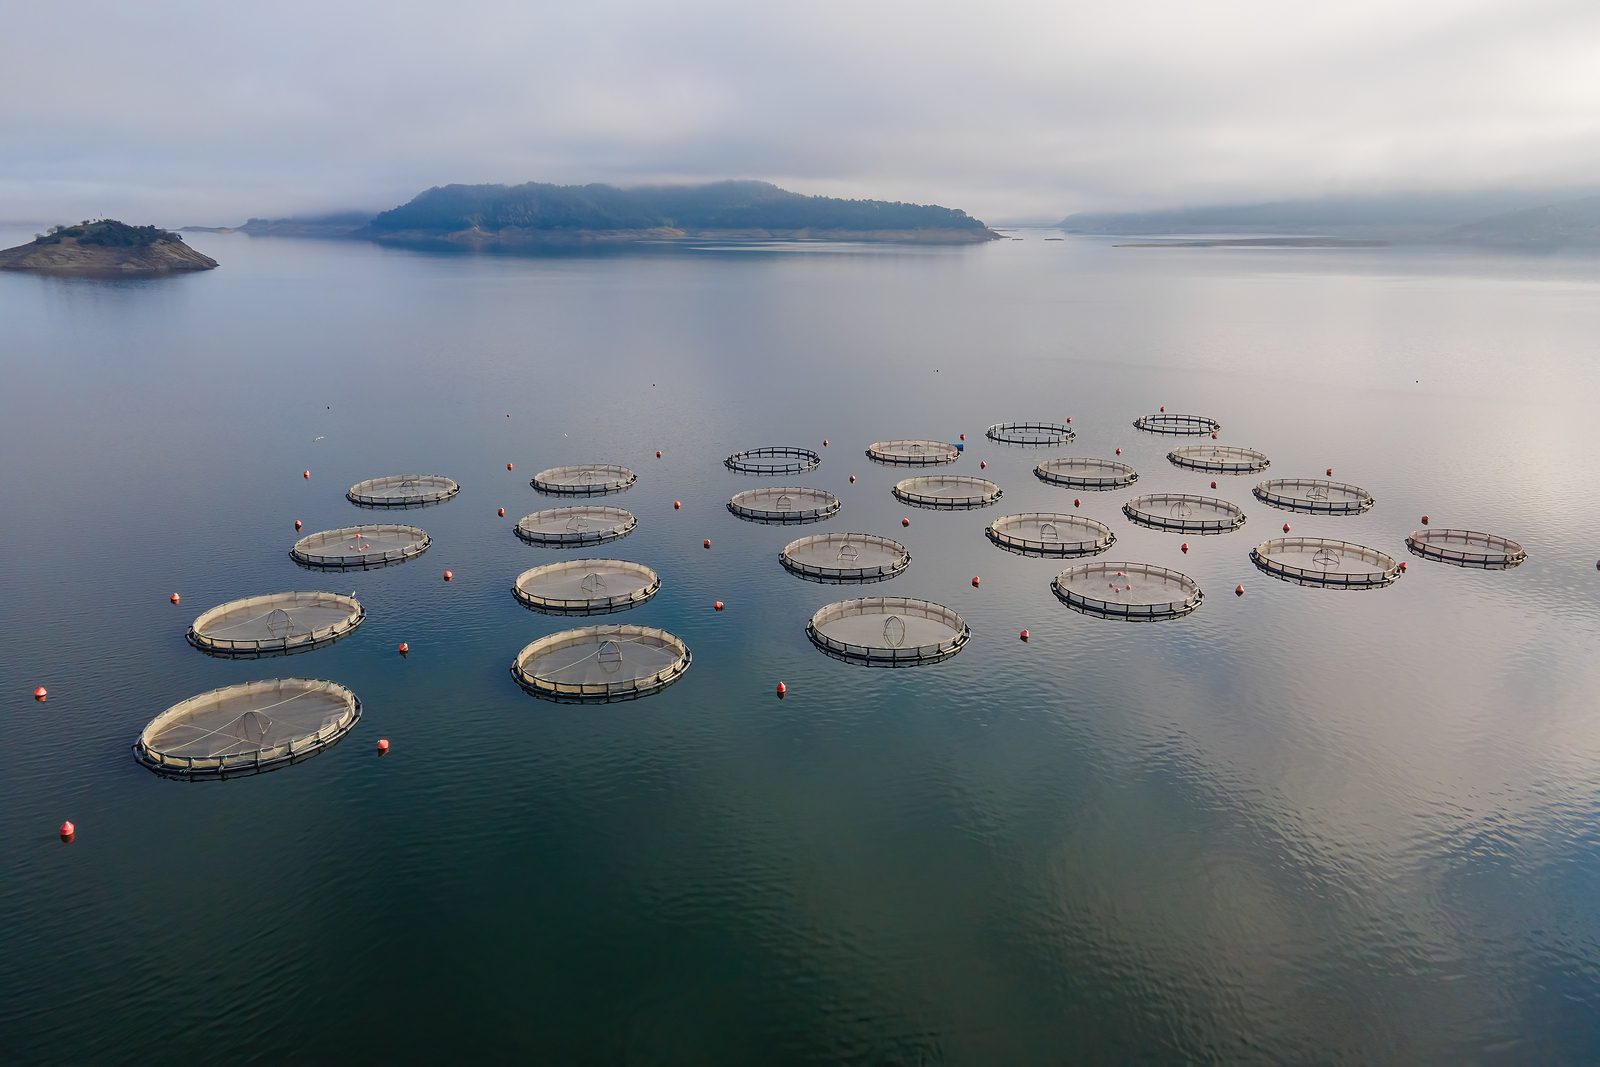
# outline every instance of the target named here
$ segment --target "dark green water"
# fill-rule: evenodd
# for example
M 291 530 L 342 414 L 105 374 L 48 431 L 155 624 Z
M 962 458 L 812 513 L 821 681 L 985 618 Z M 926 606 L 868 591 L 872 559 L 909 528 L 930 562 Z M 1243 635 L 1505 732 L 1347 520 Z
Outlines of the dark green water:
M 279 1062 L 517 1061 L 554 1063 L 1593 1062 L 1600 1058 L 1600 725 L 1600 506 L 1595 500 L 1600 263 L 1375 250 L 1134 250 L 1031 239 L 974 249 L 692 253 L 535 259 L 442 257 L 339 244 L 196 235 L 221 270 L 151 283 L 0 278 L 0 1061 L 11 1063 L 219 1059 Z M 637 532 L 604 550 L 659 570 L 662 593 L 617 620 L 667 627 L 693 647 L 695 665 L 675 687 L 640 702 L 584 709 L 530 699 L 506 672 L 519 647 L 573 623 L 526 612 L 508 592 L 518 571 L 565 555 L 516 540 L 516 517 L 553 504 L 526 484 L 539 468 L 589 460 L 632 465 Z M 1146 491 L 1206 488 L 1129 422 L 1161 404 L 1222 419 L 1224 442 L 1265 449 L 1276 477 L 1335 471 L 1378 497 L 1362 518 L 1289 516 L 1253 501 L 1248 476 L 1220 482 L 1250 516 L 1243 531 L 1210 538 L 1152 532 L 1121 518 L 1126 492 L 1073 494 L 1031 477 L 1040 458 L 1125 452 Z M 366 715 L 344 743 L 305 764 L 256 778 L 189 784 L 156 779 L 128 751 L 152 715 L 203 689 L 279 674 L 331 678 L 357 691 Z M 919 670 L 877 671 L 823 658 L 803 634 L 813 610 L 859 590 L 802 583 L 775 562 L 788 539 L 825 528 L 884 532 L 908 543 L 911 569 L 875 592 L 926 597 L 960 610 L 974 637 L 955 660 Z M 1059 564 L 1001 553 L 981 533 L 998 513 L 1070 508 L 1074 494 L 1119 537 L 1110 555 L 1182 568 L 1207 591 L 1193 616 L 1144 626 L 1076 615 L 1048 590 Z M 374 519 L 342 499 L 353 481 L 409 469 L 452 475 L 464 488 L 448 505 L 403 513 L 434 537 L 422 559 L 376 572 L 312 575 L 286 557 L 295 533 Z M 369 619 L 348 641 L 304 656 L 248 663 L 205 658 L 183 643 L 188 621 L 223 600 L 293 587 L 357 592 Z M 1006 496 L 985 512 L 917 512 L 889 495 L 901 472 L 862 456 L 874 438 L 961 435 Z M 823 467 L 797 480 L 841 495 L 840 516 L 800 530 L 741 523 L 723 505 L 754 480 L 723 469 L 725 454 L 765 443 L 819 447 Z M 1394 587 L 1363 593 L 1296 588 L 1255 571 L 1248 551 L 1289 519 L 1297 532 L 1363 541 L 1411 563 Z M 1510 573 L 1472 573 L 1406 556 L 1403 539 L 1422 515 L 1521 539 L 1531 559 Z M 1057 453 L 984 442 L 989 422 L 1070 416 L 1080 438 Z

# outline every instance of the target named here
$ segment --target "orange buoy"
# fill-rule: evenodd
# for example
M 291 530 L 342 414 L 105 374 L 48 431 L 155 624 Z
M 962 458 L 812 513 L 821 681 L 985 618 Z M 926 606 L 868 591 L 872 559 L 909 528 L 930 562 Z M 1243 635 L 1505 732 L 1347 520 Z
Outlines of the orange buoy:
M 787 687 L 785 683 L 781 681 L 779 681 L 776 686 L 775 691 L 780 698 L 785 696 L 787 692 Z
M 1019 636 L 1022 641 L 1027 642 L 1030 638 L 1030 634 L 1029 630 L 1025 628 L 1020 631 Z
M 388 739 L 382 738 L 377 741 L 376 746 L 376 750 L 381 754 L 387 754 L 390 748 L 390 743 Z
M 409 643 L 403 642 L 397 646 L 397 650 L 400 655 L 405 656 L 409 654 Z
M 657 459 L 662 458 L 662 453 L 660 450 L 656 450 L 655 455 Z
M 725 606 L 723 602 L 719 600 L 713 602 L 713 607 L 715 611 L 719 612 L 723 611 Z
M 303 472 L 303 479 L 308 479 L 311 477 L 311 473 L 308 469 Z
M 302 529 L 303 525 L 302 521 L 297 518 L 294 522 L 294 527 L 296 531 L 300 531 Z
M 40 686 L 34 690 L 33 696 L 36 701 L 43 702 L 47 699 L 48 693 L 47 688 Z
M 1291 528 L 1291 523 L 1285 522 L 1282 527 L 1283 532 L 1286 534 L 1290 532 Z
M 1236 586 L 1235 592 L 1236 596 L 1241 597 L 1244 595 L 1244 589 L 1242 584 Z
M 980 576 L 973 576 L 971 583 L 974 588 L 980 587 Z
M 69 820 L 63 822 L 58 829 L 58 833 L 62 841 L 70 841 L 75 835 L 76 828 L 74 824 Z
M 453 580 L 453 572 L 447 569 L 443 573 L 443 581 L 449 582 Z
M 506 469 L 511 472 L 514 468 L 514 465 L 508 462 L 506 465 Z
M 1428 515 L 1422 515 L 1421 518 L 1421 523 L 1424 525 L 1428 525 L 1430 520 Z
M 1081 498 L 1074 498 L 1073 504 L 1074 508 L 1081 507 Z
M 674 500 L 673 506 L 675 510 L 680 510 L 682 506 L 681 500 Z
M 987 461 L 980 461 L 980 469 L 986 469 L 987 465 Z
M 1326 468 L 1326 476 L 1332 477 L 1334 473 L 1333 467 Z
M 505 517 L 505 509 L 502 507 L 498 507 L 497 512 L 499 517 Z
M 703 546 L 706 550 L 711 548 L 711 539 L 703 539 Z
M 181 595 L 175 592 L 169 596 L 170 602 L 175 605 L 179 604 L 181 600 Z
M 1189 545 L 1186 541 L 1180 545 L 1182 553 L 1187 554 L 1189 550 Z
M 1115 450 L 1115 454 L 1119 456 L 1122 454 L 1122 450 L 1119 446 Z
M 908 517 L 903 517 L 901 521 L 902 527 L 909 527 L 910 521 Z
M 850 484 L 855 484 L 856 480 L 857 480 L 855 475 L 851 474 L 848 479 Z

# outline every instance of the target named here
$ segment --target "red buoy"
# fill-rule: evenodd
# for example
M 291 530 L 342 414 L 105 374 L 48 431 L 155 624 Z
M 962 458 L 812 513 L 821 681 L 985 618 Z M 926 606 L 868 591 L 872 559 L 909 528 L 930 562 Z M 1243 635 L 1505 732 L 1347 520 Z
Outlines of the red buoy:
M 1165 406 L 1161 405 L 1159 409 L 1160 413 L 1165 413 Z
M 901 521 L 902 527 L 909 527 L 910 521 L 908 517 L 903 517 Z
M 829 443 L 828 439 L 823 439 L 822 443 L 823 447 L 828 447 Z
M 673 506 L 675 510 L 680 510 L 682 506 L 681 500 L 674 500 Z
M 975 576 L 971 579 L 971 583 L 974 588 L 980 587 L 980 580 L 979 576 Z
M 1285 522 L 1282 527 L 1283 532 L 1286 534 L 1290 532 L 1292 524 Z
M 851 474 L 848 479 L 850 484 L 855 484 L 856 480 L 857 480 L 855 475 Z
M 48 692 L 46 688 L 41 685 L 34 690 L 33 696 L 36 701 L 43 702 L 47 699 Z
M 1081 498 L 1074 498 L 1073 505 L 1076 508 L 1081 507 Z
M 1218 439 L 1219 435 L 1217 431 L 1211 431 L 1211 438 L 1214 440 Z
M 1122 454 L 1122 450 L 1119 446 L 1115 450 L 1115 454 L 1119 456 Z
M 1428 525 L 1430 520 L 1428 515 L 1421 516 L 1421 521 L 1422 525 Z
M 303 479 L 308 479 L 311 477 L 311 473 L 308 469 L 303 472 Z
M 1071 416 L 1067 416 L 1065 420 L 1066 424 L 1071 424 L 1072 420 Z
M 390 748 L 390 743 L 388 739 L 382 738 L 377 741 L 376 746 L 376 750 L 381 754 L 387 754 Z
M 959 441 L 965 441 L 966 439 L 964 432 L 959 435 Z
M 59 826 L 58 833 L 62 841 L 71 841 L 75 835 L 75 825 L 69 820 L 64 822 Z
M 508 462 L 506 465 L 506 469 L 511 472 L 514 468 L 514 465 Z
M 980 469 L 986 469 L 987 465 L 986 461 L 980 461 Z
M 1404 573 L 1408 568 L 1407 564 L 1404 560 L 1399 563 L 1399 570 Z
M 400 655 L 405 656 L 409 654 L 409 643 L 403 642 L 397 646 L 397 650 Z
M 1210 488 L 1215 491 L 1218 487 L 1217 481 L 1213 480 L 1210 483 Z
M 1236 586 L 1235 592 L 1236 596 L 1241 597 L 1244 595 L 1244 589 L 1242 584 Z
M 301 530 L 303 526 L 302 520 L 296 519 L 294 522 L 294 527 L 297 532 Z
M 1326 469 L 1326 474 L 1328 477 L 1332 477 L 1334 473 L 1334 469 L 1330 467 Z
M 713 602 L 713 607 L 715 611 L 719 612 L 723 611 L 725 606 L 723 602 L 719 600 Z
M 782 697 L 786 695 L 787 691 L 786 683 L 779 681 L 776 686 L 775 691 L 777 696 Z
M 1182 553 L 1187 554 L 1189 550 L 1189 545 L 1186 541 L 1180 546 Z
M 180 603 L 182 597 L 177 593 L 175 592 L 170 595 L 169 599 L 172 604 L 176 605 Z
M 453 580 L 453 572 L 447 569 L 443 573 L 443 581 L 449 582 Z
M 711 548 L 711 543 L 710 539 L 705 539 L 703 542 L 703 546 L 706 550 Z
M 656 458 L 662 458 L 662 453 L 659 449 L 655 453 Z
M 497 512 L 499 517 L 505 517 L 505 509 L 502 507 L 498 507 Z
M 1019 636 L 1022 641 L 1027 642 L 1030 638 L 1030 632 L 1027 628 L 1021 630 Z

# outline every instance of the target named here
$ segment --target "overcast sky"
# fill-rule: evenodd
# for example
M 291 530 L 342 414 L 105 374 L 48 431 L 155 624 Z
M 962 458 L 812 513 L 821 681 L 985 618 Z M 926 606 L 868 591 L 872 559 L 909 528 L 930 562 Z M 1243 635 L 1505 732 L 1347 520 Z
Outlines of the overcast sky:
M 0 219 L 47 220 L 113 215 L 170 225 L 241 222 L 246 216 L 393 205 L 436 183 L 495 181 L 615 182 L 760 177 L 803 192 L 947 203 L 991 221 L 1059 217 L 1072 210 L 1140 208 L 1342 192 L 1600 184 L 1600 0 L 1191 0 L 965 0 L 809 0 L 805 4 L 722 0 L 541 2 L 87 2 L 0 0 Z

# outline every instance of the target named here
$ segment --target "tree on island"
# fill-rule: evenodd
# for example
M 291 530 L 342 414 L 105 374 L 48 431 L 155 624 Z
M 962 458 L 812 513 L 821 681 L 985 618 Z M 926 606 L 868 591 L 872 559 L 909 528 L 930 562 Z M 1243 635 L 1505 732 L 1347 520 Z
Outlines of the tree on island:
M 133 226 L 112 219 L 84 220 L 73 226 L 59 225 L 52 226 L 47 233 L 35 235 L 34 245 L 60 245 L 65 238 L 75 239 L 79 245 L 88 246 L 128 248 L 145 248 L 162 241 L 182 242 L 181 236 L 175 232 L 164 230 L 153 225 Z

